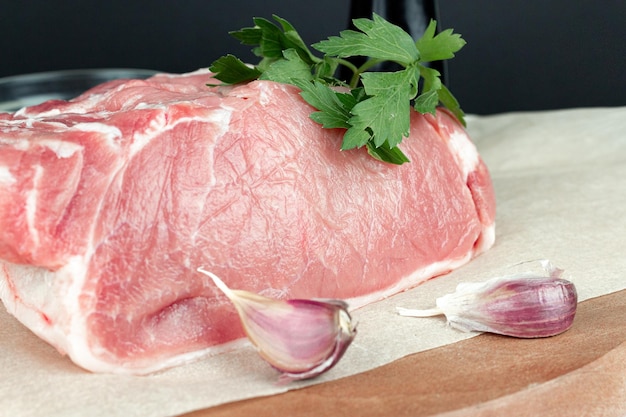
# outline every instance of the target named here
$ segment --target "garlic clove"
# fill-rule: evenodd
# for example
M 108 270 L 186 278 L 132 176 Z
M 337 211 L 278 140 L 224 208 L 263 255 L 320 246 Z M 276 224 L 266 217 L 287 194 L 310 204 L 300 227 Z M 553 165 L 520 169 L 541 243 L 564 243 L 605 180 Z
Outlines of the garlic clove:
M 356 334 L 356 326 L 347 310 L 347 304 L 340 300 L 310 300 L 304 299 L 278 300 L 265 297 L 247 291 L 230 289 L 224 282 L 211 272 L 198 267 L 198 271 L 210 277 L 216 285 L 233 303 L 239 315 L 244 329 L 249 339 L 257 349 L 261 357 L 281 373 L 280 382 L 313 378 L 331 369 L 341 358 L 351 343 Z
M 549 273 L 548 277 L 529 274 L 522 274 L 505 277 L 497 277 L 482 283 L 463 283 L 458 285 L 455 292 L 436 299 L 436 308 L 428 310 L 417 310 L 398 308 L 399 314 L 405 316 L 424 317 L 444 314 L 451 326 L 464 331 L 473 331 L 488 332 L 522 338 L 536 338 L 553 336 L 568 330 L 573 323 L 577 306 L 577 292 L 573 283 L 560 277 L 563 270 L 554 267 L 549 263 L 544 262 L 544 266 Z

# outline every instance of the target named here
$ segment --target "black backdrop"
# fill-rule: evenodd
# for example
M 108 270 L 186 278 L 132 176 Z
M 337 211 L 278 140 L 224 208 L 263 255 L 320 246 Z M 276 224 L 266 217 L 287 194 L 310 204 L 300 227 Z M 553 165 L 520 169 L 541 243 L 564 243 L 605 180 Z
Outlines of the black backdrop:
M 220 55 L 232 52 L 252 61 L 249 48 L 238 44 L 226 32 L 250 25 L 252 16 L 270 17 L 273 12 L 291 21 L 309 44 L 337 33 L 348 25 L 349 0 L 321 0 L 302 2 L 294 0 L 182 0 L 178 1 L 152 0 L 84 0 L 72 2 L 42 0 L 6 1 L 0 2 L 0 77 L 25 73 L 75 68 L 120 67 L 145 68 L 175 72 L 184 72 L 207 66 Z M 626 105 L 626 2 L 622 0 L 583 0 L 575 2 L 568 0 L 439 0 L 441 27 L 454 27 L 469 43 L 449 64 L 449 85 L 467 112 L 483 114 L 522 110 L 539 110 L 570 107 Z

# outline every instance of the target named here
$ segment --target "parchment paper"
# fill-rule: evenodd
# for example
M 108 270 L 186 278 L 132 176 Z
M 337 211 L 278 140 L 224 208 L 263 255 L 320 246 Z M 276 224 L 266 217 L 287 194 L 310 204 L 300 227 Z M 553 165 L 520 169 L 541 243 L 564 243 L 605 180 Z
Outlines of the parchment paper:
M 443 318 L 416 319 L 397 316 L 395 306 L 422 308 L 431 307 L 437 297 L 453 291 L 458 282 L 482 281 L 492 277 L 537 268 L 533 263 L 515 265 L 521 262 L 546 258 L 565 270 L 565 276 L 577 285 L 580 301 L 626 288 L 626 219 L 626 107 L 505 114 L 485 117 L 470 117 L 468 129 L 490 169 L 496 190 L 498 207 L 495 246 L 487 253 L 448 275 L 430 281 L 414 289 L 355 311 L 353 315 L 359 321 L 358 336 L 340 363 L 328 373 L 312 381 L 280 386 L 276 384 L 277 373 L 263 362 L 249 345 L 245 344 L 237 350 L 153 375 L 137 377 L 88 373 L 77 367 L 27 330 L 0 307 L 0 416 L 170 416 L 235 400 L 272 394 L 357 373 L 383 365 L 409 354 L 441 346 L 474 336 L 447 327 Z

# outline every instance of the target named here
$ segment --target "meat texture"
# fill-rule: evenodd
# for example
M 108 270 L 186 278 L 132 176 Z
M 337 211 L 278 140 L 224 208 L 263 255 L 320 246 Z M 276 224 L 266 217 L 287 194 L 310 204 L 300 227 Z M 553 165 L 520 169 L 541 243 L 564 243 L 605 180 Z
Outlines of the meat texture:
M 161 74 L 147 80 L 112 81 L 101 85 L 70 101 L 52 101 L 0 116 L 0 297 L 11 314 L 83 368 L 96 372 L 147 373 L 181 363 L 221 349 L 244 335 L 230 302 L 197 269 L 200 265 L 221 277 L 229 286 L 279 298 L 331 297 L 349 300 L 354 308 L 408 288 L 456 268 L 488 249 L 494 242 L 495 199 L 488 171 L 467 135 L 456 119 L 443 110 L 434 115 L 411 114 L 411 135 L 400 145 L 412 163 L 397 166 L 376 161 L 364 149 L 339 151 L 343 130 L 326 130 L 308 118 L 313 109 L 302 100 L 294 86 L 262 81 L 231 87 L 206 87 L 211 75 L 204 70 L 182 75 Z

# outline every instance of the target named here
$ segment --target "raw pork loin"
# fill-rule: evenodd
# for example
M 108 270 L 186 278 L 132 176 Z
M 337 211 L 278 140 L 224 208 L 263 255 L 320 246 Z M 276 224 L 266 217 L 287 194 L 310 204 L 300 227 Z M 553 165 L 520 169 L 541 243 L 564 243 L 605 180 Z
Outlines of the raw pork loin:
M 411 114 L 411 135 L 401 146 L 412 162 L 398 167 L 369 158 L 365 150 L 339 151 L 343 130 L 325 130 L 308 118 L 312 110 L 293 86 L 263 81 L 232 87 L 209 88 L 210 73 L 199 71 L 181 75 L 159 75 L 147 80 L 112 81 L 99 86 L 70 101 L 51 101 L 10 114 L 0 114 L 0 297 L 11 314 L 82 367 L 95 372 L 147 373 L 191 360 L 244 336 L 232 305 L 197 268 L 202 266 L 220 276 L 229 286 L 280 298 L 334 297 L 349 300 L 354 308 L 406 289 L 459 266 L 490 247 L 494 240 L 495 201 L 489 173 L 459 122 L 443 110 L 434 115 Z

